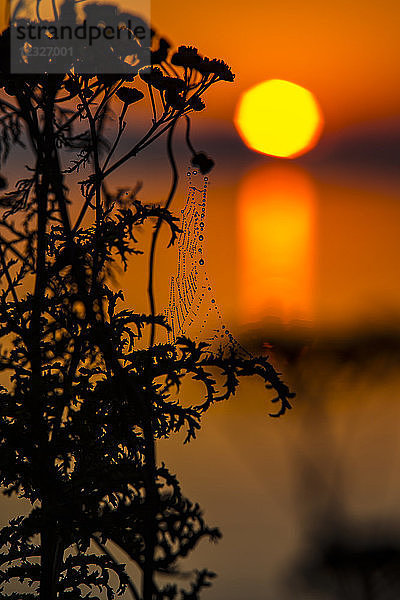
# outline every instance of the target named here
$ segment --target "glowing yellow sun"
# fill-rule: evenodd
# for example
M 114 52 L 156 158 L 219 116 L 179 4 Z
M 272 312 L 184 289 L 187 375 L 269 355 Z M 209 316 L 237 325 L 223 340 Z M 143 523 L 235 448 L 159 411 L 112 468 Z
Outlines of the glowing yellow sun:
M 322 132 L 323 122 L 322 112 L 313 94 L 301 86 L 288 81 L 273 79 L 256 85 L 243 94 L 238 104 L 234 120 L 239 133 L 248 147 L 265 154 L 286 158 L 293 158 L 305 153 L 315 146 Z

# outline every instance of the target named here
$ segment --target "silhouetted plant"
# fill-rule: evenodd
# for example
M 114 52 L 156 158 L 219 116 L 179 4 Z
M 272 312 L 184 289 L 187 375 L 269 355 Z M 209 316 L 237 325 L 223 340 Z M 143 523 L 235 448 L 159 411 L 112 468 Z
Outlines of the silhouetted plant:
M 156 312 L 153 288 L 155 246 L 162 224 L 169 228 L 173 245 L 180 222 L 169 210 L 179 178 L 173 152 L 173 136 L 176 123 L 191 112 L 204 109 L 203 94 L 218 81 L 234 81 L 227 64 L 202 57 L 195 48 L 183 47 L 171 55 L 168 42 L 152 33 L 152 65 L 141 64 L 126 75 L 80 75 L 72 70 L 62 75 L 9 75 L 9 30 L 0 37 L 0 117 L 1 187 L 7 187 L 4 165 L 14 146 L 31 146 L 33 159 L 25 177 L 1 197 L 0 273 L 3 287 L 0 297 L 0 334 L 4 341 L 0 358 L 0 369 L 9 375 L 9 385 L 0 389 L 0 480 L 7 494 L 30 500 L 32 512 L 12 520 L 0 533 L 0 598 L 28 599 L 87 598 L 105 591 L 109 600 L 128 589 L 135 600 L 178 598 L 195 600 L 214 575 L 206 570 L 198 572 L 189 591 L 179 590 L 176 584 L 161 585 L 156 574 L 177 575 L 177 560 L 187 555 L 202 538 L 218 539 L 219 531 L 205 525 L 199 506 L 185 498 L 175 477 L 155 460 L 155 441 L 185 429 L 187 442 L 195 437 L 203 414 L 214 403 L 235 394 L 241 376 L 258 375 L 277 395 L 280 415 L 288 408 L 292 395 L 265 358 L 243 358 L 231 347 L 212 353 L 205 342 L 197 344 L 183 337 L 174 344 L 156 344 L 156 327 L 168 328 L 166 320 Z M 165 205 L 142 204 L 133 185 L 129 195 L 107 188 L 107 177 L 165 133 L 167 137 L 167 153 L 172 169 L 172 184 Z M 148 222 L 154 226 L 149 262 L 149 315 L 139 314 L 124 304 L 123 290 L 115 291 L 109 283 L 113 267 L 119 260 L 127 270 L 132 255 L 139 254 L 134 229 Z M 125 155 L 115 159 L 126 125 L 126 115 L 145 100 L 153 110 L 149 129 Z M 204 387 L 204 399 L 187 407 L 174 392 L 188 375 Z M 138 581 L 133 581 L 109 550 L 109 541 L 120 547 L 138 568 Z M 70 180 L 78 172 L 82 207 L 73 221 L 69 196 Z M 193 161 L 205 174 L 213 165 L 204 153 L 193 153 Z M 32 587 L 31 592 L 10 592 L 8 584 L 17 580 Z M 151 342 L 144 348 L 136 344 L 148 328 Z M 112 108 L 117 112 L 115 139 L 111 142 Z M 219 371 L 223 387 L 218 386 L 212 372 Z

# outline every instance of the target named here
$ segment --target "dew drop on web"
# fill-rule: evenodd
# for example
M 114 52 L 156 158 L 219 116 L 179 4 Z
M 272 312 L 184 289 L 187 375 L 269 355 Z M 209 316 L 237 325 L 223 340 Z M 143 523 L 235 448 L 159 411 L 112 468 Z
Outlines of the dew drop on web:
M 176 272 L 170 278 L 169 302 L 165 312 L 166 317 L 171 329 L 168 333 L 168 343 L 175 343 L 176 339 L 184 335 L 197 342 L 203 341 L 210 344 L 210 350 L 215 351 L 221 347 L 234 346 L 237 352 L 250 355 L 237 341 L 224 323 L 222 312 L 214 295 L 213 288 L 207 269 L 207 258 L 205 249 L 206 231 L 206 218 L 209 181 L 209 176 L 204 176 L 195 168 L 189 167 L 186 174 L 187 180 L 187 191 L 180 215 L 181 220 L 180 225 L 181 231 L 176 242 L 177 252 Z

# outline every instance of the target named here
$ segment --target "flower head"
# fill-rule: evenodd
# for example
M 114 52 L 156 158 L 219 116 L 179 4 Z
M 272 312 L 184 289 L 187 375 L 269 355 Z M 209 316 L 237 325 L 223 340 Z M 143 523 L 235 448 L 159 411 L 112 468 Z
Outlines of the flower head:
M 177 66 L 195 68 L 201 63 L 202 59 L 195 47 L 187 46 L 180 46 L 177 52 L 173 55 L 171 59 L 171 63 Z
M 205 104 L 203 100 L 198 96 L 197 95 L 193 95 L 189 100 L 188 105 L 189 103 L 190 108 L 198 112 L 203 110 L 205 108 Z
M 123 87 L 116 92 L 116 96 L 122 101 L 126 104 L 132 104 L 144 98 L 144 94 L 139 90 L 135 88 Z
M 216 59 L 203 58 L 200 64 L 196 67 L 199 72 L 203 75 L 207 75 L 211 74 L 217 76 L 219 80 L 233 82 L 235 77 L 230 68 L 224 61 Z
M 185 83 L 183 80 L 176 77 L 164 77 L 162 81 L 162 89 L 178 93 L 182 93 L 185 89 Z
M 165 92 L 165 98 L 166 104 L 177 110 L 180 110 L 184 108 L 185 104 L 185 100 L 182 94 L 173 89 L 166 89 Z
M 155 87 L 158 89 L 162 89 L 162 84 L 164 76 L 160 68 L 156 67 L 147 68 L 147 67 L 140 71 L 140 78 L 147 84 Z
M 213 160 L 204 153 L 201 152 L 194 155 L 191 160 L 192 165 L 199 168 L 200 172 L 204 175 L 210 172 L 215 164 Z

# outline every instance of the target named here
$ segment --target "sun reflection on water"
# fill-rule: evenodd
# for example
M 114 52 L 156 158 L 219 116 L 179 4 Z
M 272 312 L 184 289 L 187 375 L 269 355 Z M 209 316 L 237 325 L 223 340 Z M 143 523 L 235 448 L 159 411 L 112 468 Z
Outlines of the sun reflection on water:
M 295 165 L 263 165 L 252 170 L 243 179 L 238 195 L 239 261 L 239 306 L 241 322 L 260 322 L 266 317 L 276 317 L 284 324 L 294 320 L 311 320 L 313 316 L 314 241 L 316 202 L 316 193 L 311 179 L 307 172 Z

